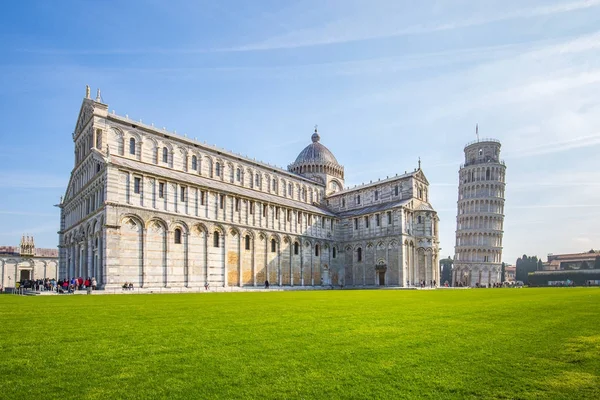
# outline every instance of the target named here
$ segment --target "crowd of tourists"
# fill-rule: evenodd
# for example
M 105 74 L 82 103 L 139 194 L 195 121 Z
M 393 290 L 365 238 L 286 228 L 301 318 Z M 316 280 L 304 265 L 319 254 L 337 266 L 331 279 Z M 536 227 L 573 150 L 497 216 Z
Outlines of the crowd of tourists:
M 58 280 L 51 278 L 32 280 L 25 280 L 17 282 L 16 289 L 25 289 L 34 290 L 39 292 L 44 291 L 56 291 L 60 293 L 73 293 L 77 290 L 83 290 L 90 288 L 96 291 L 97 282 L 95 277 L 84 279 L 83 277 L 64 279 Z

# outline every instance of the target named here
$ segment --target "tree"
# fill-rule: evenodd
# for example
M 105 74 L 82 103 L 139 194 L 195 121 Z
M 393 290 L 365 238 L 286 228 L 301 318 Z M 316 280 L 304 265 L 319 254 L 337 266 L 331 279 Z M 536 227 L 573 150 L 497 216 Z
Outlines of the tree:
M 543 262 L 539 260 L 537 256 L 529 257 L 527 255 L 523 255 L 523 257 L 519 258 L 516 263 L 516 280 L 524 282 L 526 285 L 528 282 L 528 274 L 542 268 Z
M 440 260 L 441 276 L 439 284 L 442 285 L 447 281 L 451 284 L 452 284 L 452 273 L 453 259 L 449 256 L 448 258 Z

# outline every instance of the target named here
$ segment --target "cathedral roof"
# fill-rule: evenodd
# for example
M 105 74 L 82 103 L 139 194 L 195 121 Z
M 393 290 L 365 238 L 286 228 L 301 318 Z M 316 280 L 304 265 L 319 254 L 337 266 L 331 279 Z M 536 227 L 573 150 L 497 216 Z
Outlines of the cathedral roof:
M 312 143 L 310 144 L 302 150 L 296 159 L 293 165 L 306 164 L 334 164 L 340 166 L 335 157 L 328 148 L 320 143 L 320 136 L 315 128 L 315 131 L 311 137 Z

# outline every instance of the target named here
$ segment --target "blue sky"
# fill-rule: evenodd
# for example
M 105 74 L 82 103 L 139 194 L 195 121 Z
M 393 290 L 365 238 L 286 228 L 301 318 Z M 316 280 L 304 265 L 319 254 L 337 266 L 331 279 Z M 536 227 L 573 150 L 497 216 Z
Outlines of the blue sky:
M 72 134 L 86 84 L 102 90 L 103 99 L 114 111 L 273 164 L 286 167 L 309 142 L 313 126 L 318 123 L 322 141 L 345 167 L 348 186 L 414 169 L 420 156 L 431 187 L 431 200 L 440 217 L 442 255 L 453 255 L 458 176 L 464 144 L 475 139 L 475 123 L 479 124 L 481 136 L 501 139 L 508 169 L 505 213 L 504 260 L 512 264 L 523 253 L 545 257 L 547 253 L 576 252 L 600 247 L 600 175 L 597 162 L 600 139 L 600 0 L 526 1 L 421 1 L 377 0 L 291 1 L 25 1 L 8 3 L 0 16 L 0 103 L 2 119 L 0 155 L 0 244 L 17 245 L 22 233 L 34 234 L 39 247 L 56 247 L 59 216 L 56 206 L 67 184 L 73 161 Z

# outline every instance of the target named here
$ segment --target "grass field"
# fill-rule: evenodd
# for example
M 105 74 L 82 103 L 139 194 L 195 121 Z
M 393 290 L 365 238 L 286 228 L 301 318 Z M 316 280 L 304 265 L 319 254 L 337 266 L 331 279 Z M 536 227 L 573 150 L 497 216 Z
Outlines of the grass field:
M 596 288 L 498 289 L 449 291 L 334 291 L 153 295 L 0 297 L 0 398 L 12 399 L 29 398 L 347 398 L 589 398 L 600 399 L 600 290 Z

